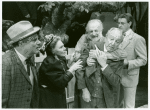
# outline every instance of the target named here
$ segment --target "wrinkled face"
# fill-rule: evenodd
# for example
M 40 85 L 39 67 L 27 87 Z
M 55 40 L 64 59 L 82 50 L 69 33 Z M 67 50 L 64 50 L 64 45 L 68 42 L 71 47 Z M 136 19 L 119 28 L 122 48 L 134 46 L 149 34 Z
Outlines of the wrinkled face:
M 53 52 L 55 55 L 62 56 L 66 56 L 66 47 L 65 49 L 64 45 L 60 39 L 56 44 L 53 50 Z
M 127 18 L 119 18 L 118 21 L 118 28 L 120 29 L 124 32 L 126 32 L 129 28 L 130 30 L 131 22 L 128 23 L 126 19 Z
M 93 41 L 95 41 L 99 38 L 98 37 L 102 31 L 102 29 L 100 29 L 100 26 L 98 24 L 94 23 L 89 25 L 87 33 L 88 33 L 88 37 Z
M 109 33 L 106 37 L 105 41 L 105 45 L 108 52 L 112 52 L 115 51 L 123 40 L 123 37 L 117 37 L 112 35 L 114 34 L 109 35 Z
M 27 40 L 27 43 L 26 43 L 24 48 L 26 52 L 24 52 L 29 54 L 29 56 L 31 56 L 34 54 L 37 54 L 38 53 L 41 46 L 41 41 L 39 40 L 39 36 L 36 34 L 31 35 Z

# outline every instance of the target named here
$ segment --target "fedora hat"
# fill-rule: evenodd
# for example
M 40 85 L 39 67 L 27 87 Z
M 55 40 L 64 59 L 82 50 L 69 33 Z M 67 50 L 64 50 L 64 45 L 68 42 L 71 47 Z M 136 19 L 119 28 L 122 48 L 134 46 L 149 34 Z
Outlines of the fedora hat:
M 33 27 L 31 23 L 28 21 L 21 21 L 13 25 L 8 29 L 6 33 L 7 33 L 11 40 L 12 41 L 8 42 L 8 45 L 12 44 L 29 36 L 39 31 L 40 29 L 40 27 Z

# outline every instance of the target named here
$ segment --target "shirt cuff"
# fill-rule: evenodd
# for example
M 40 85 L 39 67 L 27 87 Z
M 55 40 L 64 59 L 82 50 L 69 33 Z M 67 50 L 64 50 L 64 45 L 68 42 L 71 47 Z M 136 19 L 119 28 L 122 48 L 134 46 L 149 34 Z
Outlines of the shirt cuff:
M 105 70 L 105 69 L 108 65 L 107 63 L 106 66 L 100 69 L 103 71 Z

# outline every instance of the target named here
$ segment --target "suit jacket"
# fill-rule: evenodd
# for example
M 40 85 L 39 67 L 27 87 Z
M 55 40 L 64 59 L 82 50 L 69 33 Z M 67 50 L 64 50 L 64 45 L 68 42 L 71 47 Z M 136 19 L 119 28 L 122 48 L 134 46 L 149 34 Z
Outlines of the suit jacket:
M 33 86 L 32 85 L 29 78 L 28 74 L 25 69 L 25 68 L 22 63 L 14 49 L 11 50 L 2 56 L 2 108 L 38 108 L 39 96 L 37 80 L 37 74 L 36 69 L 33 64 L 31 67 L 31 69 L 34 76 L 34 86 Z M 32 91 L 32 86 L 33 88 L 33 90 Z M 34 60 L 33 58 L 32 60 Z
M 122 79 L 121 82 L 124 87 L 133 87 L 137 86 L 139 78 L 139 73 L 140 67 L 145 65 L 147 61 L 147 55 L 146 44 L 145 39 L 141 36 L 135 33 L 131 30 L 131 32 L 129 36 L 129 39 L 127 41 L 123 41 L 121 47 L 123 49 L 128 53 L 127 60 L 128 58 L 129 63 L 127 72 L 126 72 L 122 75 Z
M 100 42 L 90 42 L 89 47 L 85 50 L 84 50 L 82 55 L 81 53 L 81 57 L 80 57 L 83 62 L 83 64 L 85 68 L 83 68 L 79 70 L 78 69 L 76 73 L 77 81 L 77 85 L 78 89 L 82 89 L 86 87 L 87 87 L 90 93 L 92 93 L 94 86 L 93 88 L 94 83 L 93 85 L 94 79 L 95 81 L 94 74 L 95 72 L 99 72 L 100 75 L 101 73 L 102 85 L 104 96 L 106 103 L 107 108 L 114 108 L 119 106 L 120 90 L 120 81 L 122 73 L 124 72 L 123 67 L 123 61 L 117 61 L 107 60 L 107 62 L 108 66 L 106 67 L 104 71 L 101 71 L 101 69 L 100 65 L 97 64 L 97 66 L 87 66 L 86 64 L 86 60 L 88 56 L 90 48 L 91 49 L 95 49 L 95 45 L 94 47 L 95 43 L 99 49 L 99 50 L 103 51 L 104 49 L 104 42 L 98 43 Z

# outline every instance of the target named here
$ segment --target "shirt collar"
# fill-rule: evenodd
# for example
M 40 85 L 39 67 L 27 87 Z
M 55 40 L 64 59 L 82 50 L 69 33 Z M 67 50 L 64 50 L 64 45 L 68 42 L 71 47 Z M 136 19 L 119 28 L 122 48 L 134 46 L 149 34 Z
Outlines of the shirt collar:
M 131 35 L 129 34 L 133 31 L 130 29 L 129 30 L 125 32 L 125 36 Z
M 104 52 L 108 52 L 107 51 L 105 44 L 104 45 Z
M 25 63 L 26 65 L 25 60 L 28 59 L 21 54 L 14 48 L 21 61 L 24 65 Z

